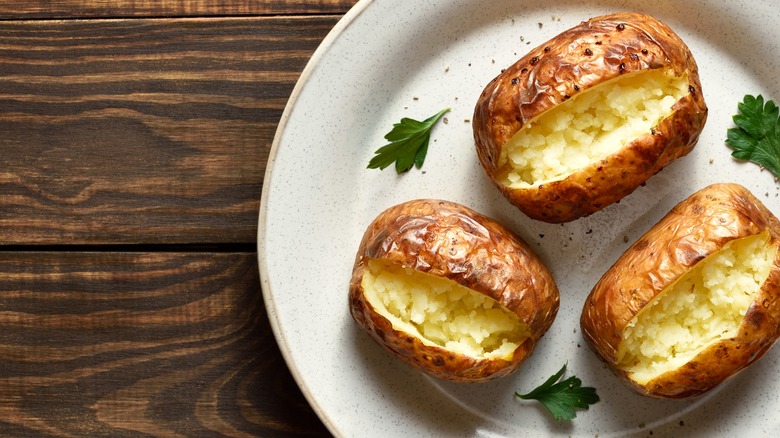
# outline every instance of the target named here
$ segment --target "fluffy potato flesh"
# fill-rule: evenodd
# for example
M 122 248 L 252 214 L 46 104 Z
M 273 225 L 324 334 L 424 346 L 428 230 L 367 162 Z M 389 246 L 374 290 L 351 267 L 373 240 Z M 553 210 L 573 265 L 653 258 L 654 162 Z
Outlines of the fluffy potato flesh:
M 643 385 L 666 372 L 676 369 L 688 362 L 698 353 L 719 340 L 736 336 L 744 316 L 771 270 L 777 250 L 776 246 L 769 244 L 769 232 L 732 240 L 721 249 L 698 263 L 694 267 L 645 306 L 626 326 L 618 350 L 618 367 L 628 372 L 629 377 L 636 382 Z
M 532 120 L 515 134 L 503 147 L 500 154 L 498 181 L 511 188 L 523 188 L 563 179 L 575 172 L 614 153 L 635 139 L 650 132 L 659 122 L 671 114 L 673 105 L 688 93 L 689 81 L 686 73 L 677 77 L 670 71 L 655 69 L 626 74 L 584 91 Z
M 362 287 L 367 301 L 377 312 L 390 321 L 395 329 L 414 335 L 427 345 L 441 347 L 476 359 L 493 358 L 511 359 L 514 351 L 530 334 L 526 325 L 512 312 L 492 298 L 461 285 L 456 282 L 378 259 L 370 259 L 362 280 Z

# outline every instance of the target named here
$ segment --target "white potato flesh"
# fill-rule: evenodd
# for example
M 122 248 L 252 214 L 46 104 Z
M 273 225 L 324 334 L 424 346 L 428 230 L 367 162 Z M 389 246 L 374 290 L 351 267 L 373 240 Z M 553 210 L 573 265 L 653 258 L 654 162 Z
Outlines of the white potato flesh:
M 580 169 L 605 158 L 640 136 L 647 134 L 665 118 L 671 114 L 673 105 L 688 93 L 688 75 L 677 76 L 663 70 L 647 70 L 624 75 L 582 92 L 532 120 L 516 133 L 502 148 L 499 163 L 501 170 L 499 181 L 512 188 L 524 188 L 563 179 Z
M 645 306 L 626 326 L 618 352 L 618 366 L 629 373 L 630 378 L 640 384 L 644 384 L 666 372 L 676 369 L 688 362 L 703 349 L 722 339 L 732 338 L 737 335 L 740 325 L 749 307 L 769 274 L 777 252 L 777 247 L 769 244 L 769 233 L 763 233 L 733 240 L 721 249 L 698 263 L 689 271 Z
M 476 359 L 491 358 L 511 359 L 514 351 L 530 335 L 527 326 L 512 312 L 492 298 L 461 285 L 456 282 L 382 260 L 370 259 L 362 279 L 362 287 L 368 303 L 381 315 L 390 321 L 395 329 L 411 334 L 421 340 L 425 345 L 441 347 Z

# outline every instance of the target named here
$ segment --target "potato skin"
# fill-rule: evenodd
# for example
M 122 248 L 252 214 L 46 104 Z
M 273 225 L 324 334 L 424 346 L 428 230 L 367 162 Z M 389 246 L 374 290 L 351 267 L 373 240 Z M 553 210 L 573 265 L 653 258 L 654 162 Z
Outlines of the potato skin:
M 373 339 L 399 358 L 434 377 L 459 382 L 480 382 L 501 377 L 514 372 L 531 353 L 537 341 L 548 329 L 556 316 L 559 305 L 559 294 L 555 281 L 544 264 L 523 240 L 495 221 L 459 204 L 441 200 L 422 199 L 406 202 L 384 210 L 368 227 L 358 248 L 349 290 L 349 308 L 354 319 Z M 516 349 L 511 360 L 495 359 L 476 359 L 438 347 L 425 345 L 418 339 L 404 332 L 394 329 L 389 321 L 374 310 L 365 298 L 361 283 L 368 259 L 383 259 L 430 274 L 450 279 L 493 298 L 519 316 L 531 330 L 531 336 Z
M 780 333 L 780 252 L 776 256 L 770 273 L 747 312 L 735 337 L 720 341 L 708 347 L 683 366 L 663 374 L 643 385 L 633 381 L 616 364 L 618 348 L 625 325 L 651 300 L 700 261 L 732 240 L 769 231 L 771 245 L 780 244 L 780 222 L 760 201 L 745 188 L 736 184 L 715 184 L 698 191 L 675 207 L 622 255 L 593 288 L 585 303 L 581 317 L 581 326 L 584 337 L 602 360 L 632 388 L 644 395 L 661 398 L 682 398 L 701 394 L 711 389 L 761 357 L 773 344 Z
M 568 222 L 593 213 L 625 197 L 672 161 L 689 153 L 695 145 L 706 121 L 708 111 L 702 95 L 697 65 L 688 47 L 669 27 L 650 16 L 636 13 L 620 13 L 593 18 L 562 33 L 536 48 L 501 73 L 486 86 L 477 102 L 472 123 L 478 158 L 487 175 L 509 201 L 531 218 L 552 223 Z M 672 69 L 677 77 L 687 72 L 690 92 L 673 106 L 673 113 L 659 124 L 652 132 L 638 138 L 617 152 L 562 179 L 526 188 L 512 189 L 498 181 L 500 152 L 506 142 L 529 121 L 574 96 L 599 84 L 627 73 L 655 69 Z

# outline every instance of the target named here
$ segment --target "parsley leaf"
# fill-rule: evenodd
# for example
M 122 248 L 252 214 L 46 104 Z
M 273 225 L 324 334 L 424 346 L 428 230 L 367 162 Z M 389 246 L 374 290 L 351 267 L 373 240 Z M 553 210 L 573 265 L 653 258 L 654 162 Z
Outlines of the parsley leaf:
M 739 114 L 733 116 L 733 120 L 737 128 L 728 128 L 726 144 L 734 150 L 731 157 L 756 163 L 770 170 L 775 176 L 780 177 L 780 119 L 780 109 L 771 99 L 764 103 L 764 98 L 760 96 L 745 95 L 743 102 L 738 104 Z
M 560 370 L 541 385 L 532 391 L 526 394 L 515 393 L 515 396 L 522 399 L 532 399 L 537 400 L 543 404 L 552 414 L 556 420 L 571 420 L 576 417 L 575 408 L 588 409 L 589 405 L 597 403 L 600 399 L 596 392 L 595 388 L 581 386 L 581 380 L 575 376 L 570 377 L 560 382 L 556 383 L 563 375 L 566 369 L 566 363 Z
M 402 118 L 400 122 L 393 125 L 393 129 L 383 137 L 391 142 L 375 151 L 375 155 L 368 164 L 368 168 L 377 168 L 383 170 L 394 162 L 397 173 L 402 173 L 410 170 L 413 165 L 419 169 L 422 165 L 427 153 L 431 130 L 440 117 L 451 109 L 445 108 L 433 116 L 423 121 L 419 121 L 408 118 Z

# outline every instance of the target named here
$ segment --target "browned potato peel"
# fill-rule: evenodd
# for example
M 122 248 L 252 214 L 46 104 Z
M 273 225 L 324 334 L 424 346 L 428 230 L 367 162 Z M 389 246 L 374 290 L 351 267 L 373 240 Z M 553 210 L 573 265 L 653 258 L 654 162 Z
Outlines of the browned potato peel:
M 669 27 L 650 16 L 636 13 L 618 13 L 590 19 L 562 33 L 536 48 L 501 73 L 487 85 L 478 100 L 472 121 L 477 153 L 480 163 L 491 180 L 508 200 L 531 218 L 553 223 L 565 222 L 589 215 L 625 197 L 672 161 L 689 153 L 695 145 L 707 117 L 707 108 L 702 94 L 697 65 L 688 47 Z M 575 144 L 573 138 L 582 139 L 588 160 L 577 158 L 565 164 L 548 164 L 550 147 L 541 152 L 519 154 L 508 150 L 508 144 L 526 144 L 514 138 L 520 133 L 527 131 L 547 113 L 557 108 L 587 107 L 584 96 L 603 86 L 614 86 L 624 80 L 642 81 L 650 78 L 664 82 L 668 78 L 680 78 L 688 83 L 672 84 L 680 97 L 659 122 L 636 132 L 625 131 L 622 148 L 600 151 L 587 143 L 617 129 L 597 113 L 593 118 L 598 124 L 591 126 L 586 118 L 550 120 L 544 123 L 557 135 L 567 132 L 564 127 L 573 129 L 567 138 L 555 142 L 567 145 Z M 560 154 L 562 162 L 578 155 L 567 151 Z M 606 97 L 595 102 L 614 102 L 614 97 Z M 639 107 L 646 97 L 639 97 L 635 102 Z M 632 94 L 618 91 L 617 96 Z M 553 142 L 551 133 L 546 141 Z M 586 129 L 584 139 L 580 129 Z
M 675 207 L 621 256 L 594 287 L 585 303 L 581 317 L 583 336 L 602 360 L 632 388 L 644 395 L 666 398 L 680 398 L 698 395 L 710 390 L 762 356 L 776 341 L 780 327 L 780 256 L 777 250 L 780 240 L 780 222 L 763 204 L 744 187 L 734 184 L 717 184 L 702 189 Z M 710 326 L 719 332 L 696 350 L 679 349 L 685 334 L 669 335 L 680 326 L 701 338 Z M 649 374 L 642 362 L 626 351 L 636 343 L 634 335 L 647 331 L 647 343 L 640 350 L 661 363 Z M 676 347 L 662 361 L 655 355 L 657 346 L 673 342 Z M 692 311 L 680 311 L 676 302 L 691 303 Z M 743 315 L 735 312 L 733 302 L 743 301 Z M 729 318 L 734 320 L 733 327 L 718 325 Z M 708 299 L 706 306 L 694 307 L 696 301 Z M 712 303 L 721 303 L 713 309 L 715 319 L 709 314 Z M 723 308 L 733 313 L 728 318 Z M 641 318 L 652 323 L 642 325 Z
M 524 241 L 495 221 L 459 204 L 440 200 L 423 199 L 406 202 L 383 211 L 368 227 L 358 248 L 349 290 L 349 308 L 354 319 L 373 339 L 397 357 L 434 377 L 459 382 L 477 382 L 498 378 L 512 373 L 528 358 L 537 342 L 552 324 L 559 306 L 559 292 L 550 272 Z M 451 330 L 463 321 L 474 322 L 474 315 L 458 315 L 454 312 L 434 330 L 429 338 L 420 334 L 429 320 L 412 323 L 398 322 L 417 307 L 413 300 L 400 311 L 401 317 L 389 316 L 381 309 L 395 305 L 395 294 L 405 294 L 374 285 L 385 270 L 412 290 L 419 283 L 432 282 L 455 290 L 464 297 L 450 300 L 441 306 L 459 307 L 463 302 L 476 301 L 480 303 L 473 313 L 487 312 L 516 321 L 516 325 L 496 336 L 517 340 L 517 347 L 496 356 L 470 354 L 443 341 L 431 342 L 438 330 Z M 431 310 L 429 316 L 438 318 L 442 310 Z M 480 331 L 485 327 L 476 327 L 473 331 Z

